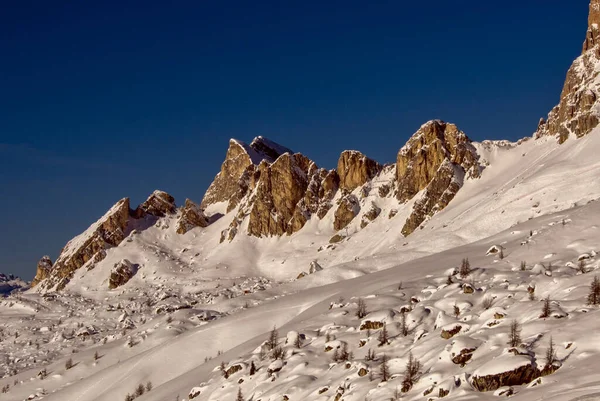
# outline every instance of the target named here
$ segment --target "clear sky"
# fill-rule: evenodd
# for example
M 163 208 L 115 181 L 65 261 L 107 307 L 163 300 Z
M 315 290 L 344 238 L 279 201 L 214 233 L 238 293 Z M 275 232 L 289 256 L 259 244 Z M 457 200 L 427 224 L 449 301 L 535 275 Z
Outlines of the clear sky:
M 67 240 L 84 230 L 120 198 L 130 196 L 134 207 L 157 187 L 173 194 L 180 204 L 188 197 L 199 202 L 222 162 L 230 137 L 248 141 L 260 134 L 305 154 L 325 168 L 333 168 L 342 149 L 358 149 L 381 162 L 395 161 L 396 152 L 422 123 L 435 118 L 454 122 L 473 139 L 516 139 L 533 134 L 539 119 L 557 104 L 567 68 L 580 52 L 586 31 L 588 0 L 424 1 L 160 1 L 22 1 L 4 2 L 0 14 L 0 189 L 0 271 L 32 278 L 37 260 L 46 253 L 54 260 Z

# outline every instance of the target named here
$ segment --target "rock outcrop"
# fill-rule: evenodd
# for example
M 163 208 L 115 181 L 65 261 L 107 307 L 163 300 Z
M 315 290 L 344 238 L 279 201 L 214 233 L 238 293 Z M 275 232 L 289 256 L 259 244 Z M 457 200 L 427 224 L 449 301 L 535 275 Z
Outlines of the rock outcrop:
M 360 204 L 356 196 L 351 194 L 345 196 L 340 199 L 339 204 L 335 212 L 334 226 L 334 230 L 338 231 L 348 226 L 349 223 L 357 216 L 360 211 Z
M 228 150 L 220 171 L 208 189 L 201 203 L 201 207 L 204 209 L 210 205 L 222 202 L 228 203 L 227 212 L 233 210 L 247 193 L 249 189 L 253 188 L 255 179 L 254 175 L 257 171 L 257 167 L 263 160 L 268 163 L 272 163 L 280 156 L 285 153 L 294 154 L 291 150 L 275 143 L 265 138 L 259 136 L 252 141 L 250 145 L 234 139 L 230 140 Z
M 172 214 L 176 212 L 175 198 L 163 191 L 157 190 L 151 194 L 147 200 L 137 207 L 134 213 L 135 218 L 141 218 L 147 215 L 158 217 L 163 217 L 168 214 Z
M 547 120 L 542 119 L 538 125 L 535 136 L 539 137 L 548 135 L 557 137 L 559 143 L 566 141 L 571 134 L 579 138 L 587 134 L 600 123 L 600 106 L 598 102 L 600 91 L 600 78 L 598 74 L 600 70 L 600 0 L 591 0 L 589 10 L 588 27 L 582 53 L 573 63 L 567 73 L 559 104 L 550 111 Z
M 93 224 L 84 232 L 67 243 L 51 269 L 49 277 L 45 268 L 33 279 L 36 284 L 40 283 L 46 290 L 55 287 L 59 290 L 65 286 L 75 271 L 93 258 L 97 261 L 102 260 L 105 254 L 104 249 L 119 245 L 126 235 L 126 229 L 130 215 L 129 198 L 124 198 L 115 204 L 106 214 Z
M 438 119 L 425 124 L 411 137 L 407 143 L 399 152 L 397 157 L 396 174 L 398 188 L 397 197 L 400 202 L 406 202 L 410 200 L 421 191 L 425 190 L 421 198 L 416 202 L 412 213 L 408 218 L 402 231 L 405 236 L 410 234 L 427 218 L 445 207 L 453 198 L 462 186 L 465 177 L 476 178 L 480 176 L 481 168 L 479 164 L 479 156 L 469 138 L 453 124 L 446 123 Z
M 36 285 L 41 281 L 51 276 L 52 268 L 53 264 L 49 256 L 43 256 L 40 260 L 37 265 L 36 274 L 31 284 L 32 287 Z
M 139 266 L 132 264 L 128 259 L 123 259 L 114 265 L 109 278 L 109 289 L 114 289 L 123 285 L 127 283 L 137 272 Z
M 259 165 L 260 177 L 256 185 L 255 196 L 253 197 L 249 215 L 248 234 L 259 237 L 266 236 L 279 236 L 291 232 L 299 226 L 290 224 L 298 203 L 304 198 L 309 182 L 309 178 L 316 169 L 316 165 L 306 157 L 300 154 L 287 154 L 281 156 L 271 164 L 264 161 Z
M 181 214 L 177 222 L 176 232 L 179 234 L 184 234 L 190 230 L 195 227 L 207 227 L 209 223 L 207 218 L 204 214 L 200 206 L 195 203 L 189 199 L 186 199 L 185 204 L 181 211 Z
M 360 152 L 347 150 L 347 151 L 342 152 L 338 161 L 337 172 L 340 178 L 340 188 L 347 191 L 351 191 L 363 185 L 373 178 L 381 171 L 382 167 L 379 163 L 367 157 Z

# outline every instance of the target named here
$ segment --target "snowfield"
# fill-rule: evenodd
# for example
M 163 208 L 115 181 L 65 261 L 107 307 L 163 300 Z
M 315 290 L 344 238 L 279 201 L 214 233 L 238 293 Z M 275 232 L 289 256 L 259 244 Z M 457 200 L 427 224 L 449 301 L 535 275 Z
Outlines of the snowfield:
M 133 228 L 125 240 L 92 269 L 80 268 L 62 293 L 43 293 L 36 288 L 0 300 L 0 400 L 121 401 L 141 387 L 135 400 L 234 400 L 240 390 L 245 400 L 358 400 L 492 399 L 509 395 L 520 400 L 599 400 L 600 307 L 587 304 L 590 287 L 599 270 L 600 172 L 600 131 L 558 146 L 552 137 L 518 143 L 492 142 L 474 145 L 488 164 L 480 179 L 468 180 L 449 205 L 405 239 L 400 232 L 413 204 L 400 205 L 395 199 L 360 195 L 360 188 L 354 191 L 365 213 L 373 202 L 382 211 L 378 218 L 360 230 L 361 214 L 353 220 L 340 241 L 331 245 L 333 210 L 321 221 L 309 221 L 301 231 L 289 237 L 259 239 L 240 234 L 230 243 L 219 244 L 220 233 L 230 221 L 224 217 L 206 228 L 195 228 L 184 235 L 175 234 L 176 215 L 160 218 L 149 227 Z M 109 289 L 110 272 L 125 259 L 137 267 L 134 277 L 122 287 Z M 418 366 L 407 382 L 406 365 L 412 355 Z M 510 328 L 516 321 L 520 338 L 510 346 Z M 394 176 L 393 168 L 378 178 L 381 185 Z M 358 301 L 366 303 L 366 315 L 357 317 Z M 550 364 L 546 355 L 552 338 L 554 353 Z M 278 330 L 273 345 L 267 341 L 274 326 Z M 460 269 L 467 257 L 471 271 Z M 218 204 L 206 213 L 219 213 Z

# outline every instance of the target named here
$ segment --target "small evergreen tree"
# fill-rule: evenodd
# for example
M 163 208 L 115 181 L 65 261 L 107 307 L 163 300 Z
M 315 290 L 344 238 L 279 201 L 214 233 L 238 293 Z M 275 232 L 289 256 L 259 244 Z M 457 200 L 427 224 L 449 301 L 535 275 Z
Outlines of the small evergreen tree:
M 132 401 L 136 398 L 133 395 L 129 394 L 126 395 L 124 400 L 127 401 Z
M 237 401 L 244 401 L 244 398 L 241 390 L 241 386 L 240 388 L 239 386 L 237 395 L 236 400 Z
M 540 318 L 547 318 L 550 316 L 551 310 L 551 304 L 549 296 L 548 296 L 544 299 L 542 309 L 542 313 L 540 316 Z
M 74 365 L 73 361 L 70 357 L 65 363 L 65 369 L 67 370 L 71 369 Z
M 589 305 L 600 305 L 600 279 L 596 276 L 595 276 L 591 284 L 590 289 L 589 296 L 588 294 L 587 300 Z
M 380 366 L 380 369 L 381 381 L 384 382 L 388 381 L 389 377 L 389 368 L 388 364 L 389 358 L 386 354 L 383 354 L 382 358 L 382 362 Z
M 357 304 L 357 309 L 355 315 L 360 319 L 364 318 L 367 314 L 367 307 L 366 303 L 363 298 L 359 298 Z
M 400 333 L 401 334 L 405 337 L 409 334 L 409 330 L 406 318 L 406 313 L 404 312 L 405 313 L 401 313 L 401 320 L 399 325 L 399 329 Z
M 139 397 L 143 395 L 145 391 L 145 388 L 143 384 L 139 384 L 135 390 L 134 395 L 135 393 L 135 397 Z
M 279 338 L 278 332 L 276 327 L 275 325 L 269 335 L 269 337 L 266 344 L 268 349 L 268 350 L 272 350 L 276 348 L 278 344 L 278 336 Z
M 294 341 L 294 347 L 297 348 L 301 348 L 302 346 L 302 339 L 299 332 Z
M 405 369 L 404 376 L 402 384 L 403 386 L 402 391 L 405 392 L 409 391 L 411 389 L 418 379 L 418 375 L 420 374 L 421 365 L 419 361 L 413 356 L 411 352 L 409 352 L 409 358 Z
M 364 360 L 371 361 L 375 360 L 375 353 L 370 347 L 368 351 L 368 352 Z
M 97 361 L 99 359 L 99 355 L 97 351 L 94 353 L 94 360 Z
M 222 361 L 220 365 L 220 367 L 221 373 L 223 377 L 227 378 L 228 376 L 226 369 L 226 365 L 224 361 Z
M 471 272 L 470 263 L 468 259 L 469 258 L 466 258 L 462 260 L 461 266 L 459 270 L 459 273 L 462 279 L 466 278 Z
M 387 325 L 384 323 L 382 330 L 380 331 L 378 336 L 379 346 L 387 345 L 389 340 L 389 334 L 387 329 Z
M 455 304 L 453 307 L 453 312 L 455 317 L 458 318 L 460 315 L 460 311 L 459 307 Z
M 285 354 L 284 350 L 281 346 L 277 345 L 272 351 L 272 359 L 275 360 L 279 359 L 283 360 L 285 356 Z
M 520 345 L 522 340 L 521 339 L 520 335 L 521 331 L 521 327 L 519 323 L 515 320 L 514 319 L 511 323 L 509 337 L 509 345 L 513 347 L 516 347 Z
M 504 248 L 500 247 L 499 257 L 501 261 L 502 260 L 504 259 L 504 254 L 503 249 Z
M 146 384 L 146 392 L 150 392 L 153 388 L 153 385 L 151 381 L 148 381 Z
M 249 373 L 251 377 L 253 375 L 256 373 L 256 367 L 253 360 L 252 362 L 251 360 L 250 371 Z
M 526 269 L 526 263 L 525 261 L 521 261 L 520 268 L 521 271 L 525 271 Z
M 449 275 L 447 276 L 446 285 L 450 285 L 453 284 L 452 275 Z
M 552 367 L 553 365 L 556 361 L 556 352 L 554 344 L 553 339 L 554 338 L 550 337 L 549 345 L 547 350 L 546 351 L 546 367 Z

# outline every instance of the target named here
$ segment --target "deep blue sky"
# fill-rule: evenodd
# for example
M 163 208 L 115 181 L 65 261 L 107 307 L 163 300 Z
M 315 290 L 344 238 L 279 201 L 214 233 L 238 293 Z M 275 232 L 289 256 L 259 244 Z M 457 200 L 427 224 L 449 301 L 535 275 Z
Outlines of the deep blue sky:
M 230 136 L 249 141 L 256 135 L 264 135 L 310 157 L 323 167 L 333 168 L 342 149 L 357 149 L 382 162 L 389 162 L 411 134 L 424 122 L 436 117 L 457 123 L 472 139 L 515 139 L 532 134 L 538 121 L 557 103 L 567 68 L 580 52 L 586 29 L 588 0 L 426 1 L 224 1 L 132 2 L 28 1 L 4 2 L 0 16 L 0 217 L 0 271 L 32 278 L 37 260 L 46 253 L 54 260 L 64 244 L 103 214 L 117 200 L 128 195 L 136 205 L 157 187 L 172 193 L 181 204 L 187 196 L 198 202 L 221 165 Z

